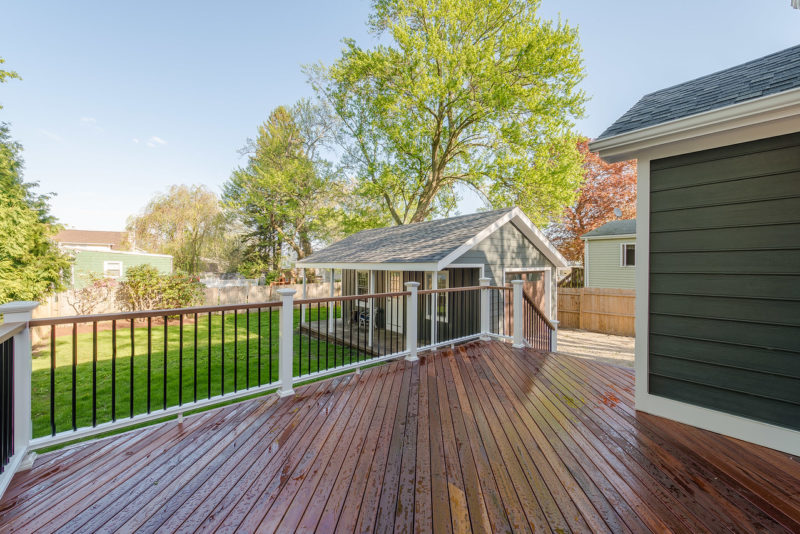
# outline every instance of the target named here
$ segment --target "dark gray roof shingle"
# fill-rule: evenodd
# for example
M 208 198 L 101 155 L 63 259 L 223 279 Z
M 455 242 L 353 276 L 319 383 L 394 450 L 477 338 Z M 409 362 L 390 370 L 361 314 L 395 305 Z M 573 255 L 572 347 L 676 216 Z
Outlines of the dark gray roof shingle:
M 631 219 L 629 220 L 618 220 L 610 221 L 580 237 L 595 237 L 636 234 L 636 219 Z
M 504 209 L 404 225 L 361 231 L 331 245 L 303 259 L 300 263 L 369 263 L 412 263 L 433 262 L 442 259 L 513 209 Z
M 738 103 L 800 87 L 800 44 L 782 51 L 727 69 L 645 95 L 629 110 L 600 135 L 598 139 L 606 138 Z

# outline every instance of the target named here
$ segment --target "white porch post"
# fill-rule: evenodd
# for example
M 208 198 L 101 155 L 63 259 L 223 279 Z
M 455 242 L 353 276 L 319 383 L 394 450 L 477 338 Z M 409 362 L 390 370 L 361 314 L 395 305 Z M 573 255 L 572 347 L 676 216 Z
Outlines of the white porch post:
M 31 402 L 32 348 L 30 330 L 26 324 L 22 330 L 13 336 L 13 435 L 14 454 L 9 460 L 4 473 L 0 477 L 0 496 L 2 496 L 16 471 L 30 467 L 30 465 L 22 465 L 30 441 L 32 437 Z M 4 318 L 4 324 L 10 325 L 14 323 L 27 323 L 32 317 L 32 312 L 40 304 L 35 301 L 19 301 L 0 305 L 0 312 Z
M 513 280 L 511 282 L 513 289 L 513 342 L 512 346 L 515 348 L 520 348 L 524 347 L 524 338 L 523 333 L 524 329 L 523 312 L 523 280 Z
M 552 320 L 551 322 L 554 328 L 551 332 L 551 352 L 557 352 L 558 348 L 557 343 L 557 338 L 559 322 L 558 320 Z
M 406 309 L 406 348 L 408 352 L 406 359 L 410 361 L 418 360 L 417 350 L 418 292 L 419 282 L 410 281 L 405 283 L 406 289 L 410 294 L 408 297 Z
M 437 342 L 438 310 L 438 293 L 432 293 L 430 305 L 431 309 L 431 337 L 430 344 L 434 346 Z M 438 272 L 433 270 L 432 275 L 431 290 L 438 290 Z
M 490 340 L 490 290 L 486 288 L 490 285 L 490 279 L 482 276 L 479 280 L 480 286 L 484 288 L 480 292 L 480 340 Z
M 374 314 L 374 300 L 371 296 L 368 303 L 369 318 L 368 323 L 368 346 L 373 347 Z M 369 274 L 369 282 L 368 291 L 370 295 L 375 294 L 375 271 L 370 269 Z
M 329 306 L 333 305 L 333 311 L 328 313 L 328 332 L 335 332 L 335 309 L 336 303 L 334 302 L 327 305 Z M 335 295 L 335 269 L 331 268 L 330 271 L 330 286 L 329 295 L 332 299 Z
M 279 380 L 281 385 L 278 394 L 282 397 L 293 395 L 293 297 L 296 293 L 296 289 L 280 289 L 276 292 L 281 296 L 282 304 L 279 317 Z

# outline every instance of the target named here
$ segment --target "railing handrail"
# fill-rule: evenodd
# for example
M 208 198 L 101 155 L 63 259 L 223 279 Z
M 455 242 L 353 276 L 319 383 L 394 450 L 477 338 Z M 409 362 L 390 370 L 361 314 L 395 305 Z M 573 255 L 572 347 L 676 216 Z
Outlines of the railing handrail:
M 531 306 L 538 315 L 545 323 L 551 330 L 555 330 L 554 326 L 546 316 L 538 307 L 532 299 L 527 295 L 523 293 L 523 297 L 526 302 Z
M 207 306 L 202 306 L 167 309 L 148 310 L 129 312 L 119 312 L 100 314 L 67 316 L 31 319 L 27 324 L 31 327 L 48 326 L 64 324 L 95 322 L 169 316 L 207 313 L 221 311 L 240 310 L 277 307 L 281 305 L 281 301 L 268 301 L 270 302 L 247 303 Z
M 0 324 L 0 343 L 2 343 L 13 337 L 15 335 L 20 332 L 25 328 L 26 324 L 25 322 L 15 322 L 13 323 L 8 323 Z

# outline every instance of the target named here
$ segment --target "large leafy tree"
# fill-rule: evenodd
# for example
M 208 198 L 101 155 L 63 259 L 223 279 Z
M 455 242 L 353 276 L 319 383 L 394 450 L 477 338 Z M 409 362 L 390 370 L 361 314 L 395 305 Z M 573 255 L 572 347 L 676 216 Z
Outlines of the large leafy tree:
M 577 200 L 566 207 L 559 222 L 548 227 L 546 231 L 553 242 L 566 258 L 573 261 L 582 261 L 584 253 L 583 243 L 580 236 L 614 219 L 630 219 L 636 217 L 637 175 L 636 162 L 632 160 L 609 164 L 603 161 L 598 154 L 589 150 L 587 138 L 579 143 L 578 148 L 583 157 L 583 179 Z M 614 212 L 619 209 L 619 216 Z
M 129 218 L 127 226 L 129 245 L 152 252 L 163 253 L 172 255 L 177 269 L 187 273 L 194 274 L 202 270 L 204 259 L 221 260 L 225 255 L 226 230 L 227 226 L 218 195 L 203 186 L 172 185 L 165 194 L 156 195 L 147 205 L 140 214 Z
M 342 220 L 338 201 L 344 192 L 345 184 L 338 181 L 337 175 L 321 154 L 329 134 L 330 123 L 323 109 L 306 101 L 301 101 L 291 108 L 279 107 L 273 110 L 266 122 L 259 127 L 257 138 L 248 142 L 244 151 L 248 156 L 247 165 L 234 171 L 224 186 L 224 201 L 246 228 L 245 267 L 250 274 L 277 272 L 281 269 L 283 259 L 288 253 L 300 259 L 310 254 L 315 243 L 328 241 L 336 234 L 335 225 Z
M 17 300 L 41 300 L 56 291 L 64 288 L 69 276 L 70 261 L 68 257 L 59 250 L 52 237 L 59 229 L 49 211 L 49 196 L 35 193 L 36 183 L 24 182 L 22 175 L 23 163 L 20 154 L 22 147 L 11 139 L 7 124 L 0 122 L 0 303 Z M 0 69 L 0 83 L 19 76 L 14 72 Z M 0 57 L 0 65 L 5 62 Z
M 572 200 L 580 180 L 580 162 L 572 120 L 582 114 L 585 96 L 577 87 L 583 75 L 577 31 L 563 23 L 537 19 L 538 0 L 374 0 L 369 28 L 387 44 L 364 50 L 352 40 L 346 40 L 342 57 L 330 67 L 316 66 L 307 68 L 311 83 L 340 120 L 339 139 L 343 142 L 345 158 L 357 180 L 357 193 L 398 224 L 420 221 L 453 210 L 458 199 L 458 185 L 469 187 L 495 207 L 517 204 L 535 221 L 542 224 Z

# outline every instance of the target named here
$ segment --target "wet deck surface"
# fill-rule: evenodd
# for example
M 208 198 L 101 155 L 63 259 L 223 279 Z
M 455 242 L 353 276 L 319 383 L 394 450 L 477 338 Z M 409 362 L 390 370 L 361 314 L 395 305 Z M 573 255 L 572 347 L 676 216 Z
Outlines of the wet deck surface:
M 349 531 L 508 531 L 643 532 L 800 531 L 800 462 L 784 454 L 634 411 L 632 371 L 580 359 L 516 350 L 501 342 L 477 342 L 426 356 L 419 363 L 396 362 L 298 388 L 296 396 L 277 400 L 275 394 L 189 417 L 181 424 L 174 422 L 41 455 L 31 471 L 17 474 L 0 505 L 0 530 L 28 532 L 236 531 L 240 532 Z

